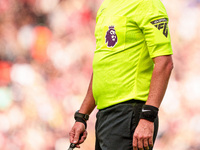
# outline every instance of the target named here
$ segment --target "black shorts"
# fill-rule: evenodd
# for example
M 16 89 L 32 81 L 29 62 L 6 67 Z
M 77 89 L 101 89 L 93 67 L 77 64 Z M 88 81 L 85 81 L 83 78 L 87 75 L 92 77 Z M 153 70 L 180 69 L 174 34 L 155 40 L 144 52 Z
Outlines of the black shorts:
M 139 117 L 142 107 L 143 106 L 145 102 L 132 100 L 127 102 L 115 105 L 105 109 L 99 110 L 97 114 L 97 119 L 95 128 L 96 132 L 96 139 L 95 150 L 133 150 L 132 142 L 133 140 L 133 135 L 139 121 Z M 158 116 L 155 120 L 154 125 L 154 142 L 156 137 L 158 129 Z

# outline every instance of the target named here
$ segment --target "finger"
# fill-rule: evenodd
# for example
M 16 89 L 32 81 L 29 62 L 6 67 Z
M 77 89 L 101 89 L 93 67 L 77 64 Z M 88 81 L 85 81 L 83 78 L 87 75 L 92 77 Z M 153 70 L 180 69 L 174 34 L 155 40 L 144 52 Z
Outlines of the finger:
M 138 140 L 138 149 L 141 150 L 143 149 L 143 140 L 144 139 L 140 138 Z
M 76 144 L 76 148 L 80 148 L 80 145 L 78 144 Z
M 69 134 L 70 138 L 70 143 L 72 143 L 74 139 L 74 136 L 75 134 L 73 130 L 71 130 Z
M 77 144 L 79 140 L 80 136 L 80 133 L 78 132 L 76 132 L 74 136 L 73 142 L 71 142 Z
M 134 135 L 133 138 L 133 150 L 137 150 L 137 145 L 138 141 L 136 137 Z
M 85 140 L 87 136 L 87 131 L 84 131 L 81 137 L 80 136 L 79 144 L 83 143 Z
M 144 148 L 147 149 L 148 149 L 149 144 L 148 139 L 145 138 L 143 141 Z
M 152 147 L 153 147 L 153 137 L 149 138 L 149 146 Z
M 146 150 L 149 150 L 149 146 L 143 148 Z

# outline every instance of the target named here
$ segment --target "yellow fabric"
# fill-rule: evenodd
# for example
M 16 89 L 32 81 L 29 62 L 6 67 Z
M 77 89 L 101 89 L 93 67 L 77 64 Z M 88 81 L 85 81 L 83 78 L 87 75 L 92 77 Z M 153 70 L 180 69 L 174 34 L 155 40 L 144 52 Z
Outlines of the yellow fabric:
M 168 31 L 168 17 L 165 9 L 160 0 L 105 0 L 101 6 L 97 13 L 95 34 L 96 40 L 96 49 L 94 53 L 93 68 L 93 93 L 98 109 L 102 109 L 131 99 L 146 101 L 148 97 L 151 78 L 154 65 L 152 59 L 153 58 L 159 56 L 172 54 L 170 35 Z

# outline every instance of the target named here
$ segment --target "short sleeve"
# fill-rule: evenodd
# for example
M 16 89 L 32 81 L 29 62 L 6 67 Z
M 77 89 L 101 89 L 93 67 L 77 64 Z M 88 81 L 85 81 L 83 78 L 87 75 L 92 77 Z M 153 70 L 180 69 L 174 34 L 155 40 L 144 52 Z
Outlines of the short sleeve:
M 168 21 L 169 21 L 167 13 L 164 6 L 160 0 L 143 0 L 140 4 L 137 14 L 138 14 L 137 21 L 137 23 L 143 34 L 147 45 L 150 56 L 152 58 L 159 56 L 165 55 L 169 55 L 173 54 L 171 45 L 170 32 L 169 34 Z

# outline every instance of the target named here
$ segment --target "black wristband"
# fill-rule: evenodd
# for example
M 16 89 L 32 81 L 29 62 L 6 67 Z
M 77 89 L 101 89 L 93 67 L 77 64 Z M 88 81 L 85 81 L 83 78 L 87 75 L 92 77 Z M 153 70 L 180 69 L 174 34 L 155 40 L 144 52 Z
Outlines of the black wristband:
M 140 115 L 140 119 L 145 119 L 149 121 L 154 122 L 154 121 L 158 114 L 159 109 L 156 107 L 149 105 L 144 105 L 142 108 L 141 114 Z
M 89 118 L 89 115 L 87 114 L 79 113 L 79 109 L 77 112 L 76 110 L 74 117 L 76 117 L 83 118 L 86 122 Z
M 85 126 L 85 130 L 87 127 L 87 122 L 85 122 L 89 119 L 89 115 L 87 114 L 85 114 L 79 113 L 79 110 L 75 112 L 74 117 L 76 121 L 76 122 L 80 122 L 84 124 Z
M 87 129 L 87 124 L 85 120 L 83 118 L 75 117 L 76 122 L 80 122 L 84 124 L 85 125 L 85 129 Z

